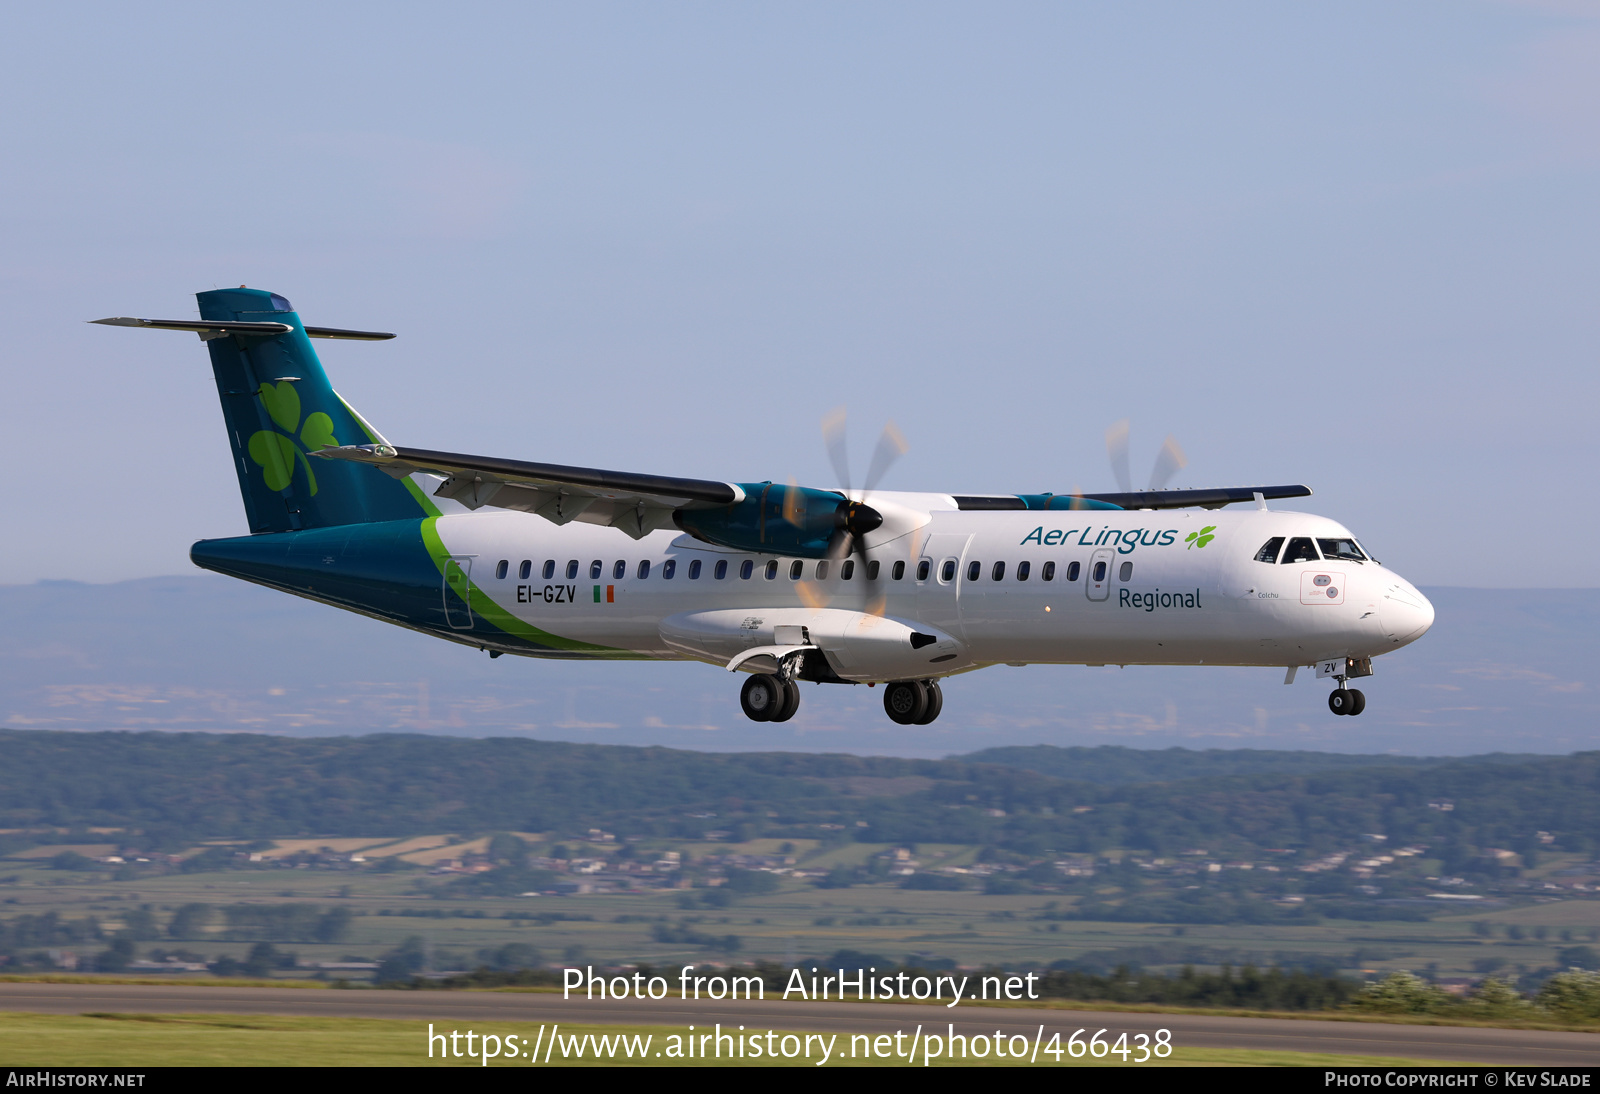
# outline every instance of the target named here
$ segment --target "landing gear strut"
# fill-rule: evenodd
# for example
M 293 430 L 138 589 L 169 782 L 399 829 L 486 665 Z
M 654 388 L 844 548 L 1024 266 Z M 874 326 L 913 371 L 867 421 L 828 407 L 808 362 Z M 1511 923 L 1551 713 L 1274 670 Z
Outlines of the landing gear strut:
M 885 711 L 893 722 L 903 725 L 926 725 L 934 721 L 942 709 L 943 701 L 942 692 L 937 681 L 933 680 L 893 681 L 885 686 L 884 701 Z
M 741 691 L 741 706 L 746 716 L 754 721 L 784 722 L 793 717 L 800 705 L 800 692 L 797 682 L 777 674 L 759 674 L 748 677 Z

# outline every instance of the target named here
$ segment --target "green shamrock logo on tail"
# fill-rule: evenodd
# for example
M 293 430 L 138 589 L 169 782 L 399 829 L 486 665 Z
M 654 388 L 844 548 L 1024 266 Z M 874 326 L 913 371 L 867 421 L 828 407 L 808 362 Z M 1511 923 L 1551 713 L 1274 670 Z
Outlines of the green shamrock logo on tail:
M 289 380 L 275 384 L 268 382 L 261 383 L 258 395 L 272 420 L 284 433 L 262 430 L 250 436 L 247 448 L 252 461 L 262 468 L 266 484 L 272 491 L 280 491 L 288 487 L 293 479 L 296 457 L 304 468 L 311 495 L 316 495 L 318 488 L 314 474 L 305 453 L 292 436 L 298 428 L 300 441 L 308 451 L 339 444 L 333 433 L 333 421 L 326 413 L 314 412 L 306 416 L 302 427 L 300 398 Z
M 1188 550 L 1197 547 L 1203 548 L 1215 538 L 1213 534 L 1217 526 L 1205 526 L 1198 532 L 1191 533 L 1186 537 L 1186 541 L 1189 545 Z

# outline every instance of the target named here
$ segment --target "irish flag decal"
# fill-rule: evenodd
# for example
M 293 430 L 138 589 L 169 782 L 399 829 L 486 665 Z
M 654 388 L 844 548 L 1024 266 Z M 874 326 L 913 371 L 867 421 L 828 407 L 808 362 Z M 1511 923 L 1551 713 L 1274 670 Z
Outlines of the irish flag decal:
M 604 589 L 604 603 L 614 603 L 614 585 L 607 585 L 603 587 Z M 596 584 L 593 588 L 593 601 L 596 603 L 602 603 L 602 586 Z

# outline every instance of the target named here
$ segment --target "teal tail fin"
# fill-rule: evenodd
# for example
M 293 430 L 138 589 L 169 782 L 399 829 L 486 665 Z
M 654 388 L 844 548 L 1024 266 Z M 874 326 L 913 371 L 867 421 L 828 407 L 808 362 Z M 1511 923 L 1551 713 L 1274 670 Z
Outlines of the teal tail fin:
M 302 322 L 285 298 L 265 291 L 240 288 L 197 293 L 201 320 L 220 323 L 285 324 L 288 332 L 264 334 L 251 331 L 205 332 L 251 532 L 258 533 L 418 518 L 433 510 L 415 484 L 351 462 L 314 459 L 311 455 L 325 445 L 380 443 L 383 439 L 333 391 Z

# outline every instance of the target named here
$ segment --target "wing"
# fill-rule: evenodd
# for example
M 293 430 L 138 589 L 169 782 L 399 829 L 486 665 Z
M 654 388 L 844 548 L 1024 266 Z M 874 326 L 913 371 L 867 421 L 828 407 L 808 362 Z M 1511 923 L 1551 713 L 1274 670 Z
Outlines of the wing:
M 620 529 L 637 540 L 657 529 L 674 527 L 672 513 L 679 509 L 707 509 L 736 504 L 746 497 L 739 486 L 723 482 L 629 473 L 372 444 L 324 448 L 313 454 L 324 459 L 346 460 L 372 465 L 399 479 L 421 471 L 446 477 L 433 494 L 452 499 L 472 510 L 485 506 L 534 513 L 561 525 L 573 520 Z
M 1029 495 L 953 495 L 960 510 L 990 511 L 994 510 L 1047 509 L 1170 509 L 1196 506 L 1214 510 L 1233 503 L 1312 496 L 1312 489 L 1303 485 L 1268 486 L 1203 489 L 1183 489 L 1060 495 L 1043 494 Z

